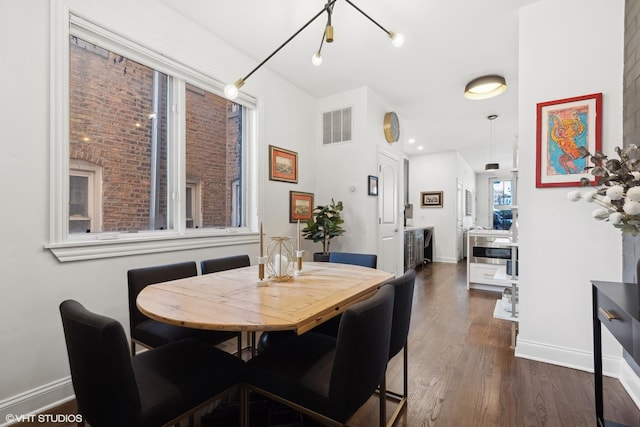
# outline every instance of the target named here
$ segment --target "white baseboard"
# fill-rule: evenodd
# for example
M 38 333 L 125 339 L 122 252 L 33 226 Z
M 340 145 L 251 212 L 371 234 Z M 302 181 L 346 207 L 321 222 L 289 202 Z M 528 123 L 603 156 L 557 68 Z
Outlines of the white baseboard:
M 11 416 L 19 417 L 23 415 L 37 414 L 62 404 L 74 398 L 74 392 L 70 377 L 66 377 L 1 401 L 0 402 L 0 427 L 12 425 Z
M 622 385 L 627 392 L 638 408 L 640 408 L 640 379 L 623 358 L 620 364 L 620 372 L 619 379 Z
M 594 372 L 593 361 L 593 353 L 529 341 L 522 340 L 518 339 L 514 356 L 523 358 L 589 372 Z M 640 408 L 640 379 L 621 356 L 617 357 L 603 355 L 603 374 L 610 377 L 618 379 L 638 408 Z
M 456 258 L 452 257 L 436 257 L 438 258 L 434 258 L 433 262 L 452 263 L 458 263 L 458 261 Z

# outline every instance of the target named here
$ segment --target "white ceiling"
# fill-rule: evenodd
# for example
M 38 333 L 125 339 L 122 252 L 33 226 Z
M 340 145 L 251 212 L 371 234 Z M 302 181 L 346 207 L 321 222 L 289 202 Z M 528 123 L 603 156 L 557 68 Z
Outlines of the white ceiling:
M 402 48 L 393 47 L 385 33 L 343 0 L 337 0 L 333 11 L 334 43 L 323 45 L 323 64 L 315 68 L 310 60 L 320 43 L 326 21 L 325 14 L 321 16 L 264 65 L 315 97 L 322 97 L 365 86 L 373 90 L 398 113 L 401 120 L 401 138 L 405 143 L 405 152 L 409 155 L 457 150 L 476 172 L 480 172 L 490 160 L 499 162 L 502 170 L 512 168 L 513 147 L 517 139 L 518 49 L 518 8 L 538 0 L 351 0 L 361 9 L 388 30 L 403 33 L 406 41 Z M 325 0 L 236 0 L 223 2 L 207 0 L 159 0 L 166 5 L 215 34 L 259 63 L 325 6 Z M 463 97 L 464 87 L 471 79 L 488 74 L 498 74 L 506 77 L 508 89 L 502 95 L 486 100 L 468 100 Z M 489 114 L 498 114 L 494 129 L 494 155 L 491 160 Z M 238 78 L 243 76 L 251 70 L 239 70 Z

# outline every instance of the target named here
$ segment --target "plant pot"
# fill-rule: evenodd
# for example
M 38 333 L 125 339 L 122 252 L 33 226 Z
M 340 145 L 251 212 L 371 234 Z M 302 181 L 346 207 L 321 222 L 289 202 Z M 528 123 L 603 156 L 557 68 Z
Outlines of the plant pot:
M 317 252 L 313 254 L 313 261 L 316 262 L 329 262 L 329 254 L 325 254 L 321 252 Z

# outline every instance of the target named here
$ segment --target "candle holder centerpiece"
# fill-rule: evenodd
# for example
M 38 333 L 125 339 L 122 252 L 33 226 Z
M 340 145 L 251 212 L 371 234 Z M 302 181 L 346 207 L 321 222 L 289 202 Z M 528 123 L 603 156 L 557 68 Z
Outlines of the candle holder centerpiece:
M 266 267 L 269 278 L 270 278 L 278 282 L 290 281 L 293 277 L 294 264 L 295 260 L 293 247 L 289 237 L 272 237 L 267 247 L 267 260 Z

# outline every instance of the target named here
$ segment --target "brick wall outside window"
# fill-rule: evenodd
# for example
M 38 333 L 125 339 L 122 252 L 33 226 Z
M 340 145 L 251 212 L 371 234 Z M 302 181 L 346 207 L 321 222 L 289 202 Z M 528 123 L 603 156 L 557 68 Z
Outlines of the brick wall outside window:
M 155 224 L 149 225 L 150 211 L 152 121 L 149 116 L 153 110 L 153 70 L 114 53 L 72 37 L 70 47 L 70 158 L 83 160 L 101 167 L 103 172 L 102 195 L 102 231 L 131 231 L 167 228 L 167 176 L 166 109 L 167 77 L 162 74 L 158 120 L 161 126 L 158 131 L 159 163 L 158 198 Z M 230 226 L 231 201 L 231 182 L 239 176 L 239 131 L 241 116 L 233 111 L 233 102 L 195 88 L 186 93 L 187 105 L 187 179 L 197 179 L 202 185 L 202 207 L 203 227 Z

